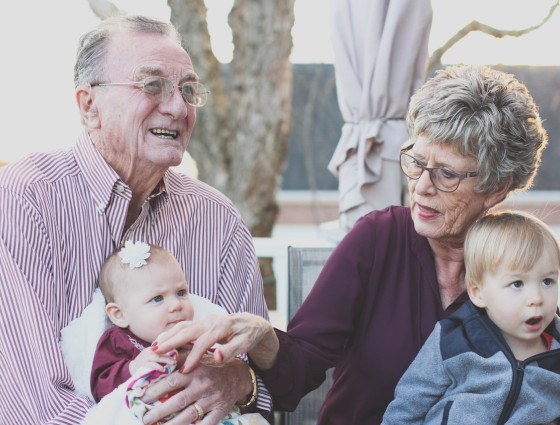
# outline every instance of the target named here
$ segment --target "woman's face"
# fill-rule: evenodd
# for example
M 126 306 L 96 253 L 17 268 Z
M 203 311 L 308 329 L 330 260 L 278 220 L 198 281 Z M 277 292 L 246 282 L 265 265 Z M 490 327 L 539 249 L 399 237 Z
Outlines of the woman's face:
M 428 171 L 424 171 L 418 180 L 408 179 L 411 211 L 416 231 L 420 234 L 428 238 L 445 242 L 462 244 L 467 230 L 474 221 L 502 198 L 502 192 L 486 195 L 475 192 L 477 177 L 464 178 L 455 192 L 444 192 L 435 188 L 432 182 Z M 414 145 L 407 153 L 415 158 L 423 165 L 430 168 L 437 167 L 453 171 L 460 174 L 468 172 L 477 171 L 477 159 L 460 154 L 454 146 L 436 143 L 429 143 L 425 137 L 419 136 Z

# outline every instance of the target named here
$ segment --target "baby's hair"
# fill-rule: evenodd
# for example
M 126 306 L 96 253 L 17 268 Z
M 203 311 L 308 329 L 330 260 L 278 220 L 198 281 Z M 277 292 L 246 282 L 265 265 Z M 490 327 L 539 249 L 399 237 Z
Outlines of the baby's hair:
M 467 233 L 464 245 L 464 255 L 466 271 L 465 279 L 468 285 L 475 284 L 480 284 L 485 273 L 495 273 L 502 264 L 509 269 L 524 272 L 530 270 L 536 263 L 546 249 L 550 249 L 557 260 L 557 264 L 560 264 L 560 247 L 557 239 L 550 227 L 534 216 L 527 213 L 510 211 L 487 214 L 473 224 Z
M 105 260 L 102 266 L 98 280 L 99 287 L 107 302 L 115 302 L 116 287 L 123 282 L 119 278 L 123 273 L 136 272 L 143 269 L 141 267 L 131 270 L 128 264 L 122 262 L 119 253 L 122 248 L 118 248 Z M 149 264 L 151 260 L 162 255 L 166 255 L 173 256 L 169 251 L 159 246 L 150 244 L 150 256 L 145 261 Z

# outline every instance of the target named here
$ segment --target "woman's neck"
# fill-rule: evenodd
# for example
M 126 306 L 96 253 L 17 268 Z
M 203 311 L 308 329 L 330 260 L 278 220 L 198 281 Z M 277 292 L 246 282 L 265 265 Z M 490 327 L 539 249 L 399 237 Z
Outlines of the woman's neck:
M 440 294 L 443 309 L 445 309 L 455 301 L 466 289 L 465 278 L 464 255 L 462 243 L 444 243 L 434 240 L 428 240 L 434 255 L 436 273 Z

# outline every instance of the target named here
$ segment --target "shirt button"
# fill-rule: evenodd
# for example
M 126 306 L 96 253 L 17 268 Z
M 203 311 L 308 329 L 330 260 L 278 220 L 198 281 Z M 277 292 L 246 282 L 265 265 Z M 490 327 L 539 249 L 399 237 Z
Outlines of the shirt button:
M 121 193 L 125 190 L 124 186 L 119 184 L 119 185 L 116 186 L 117 191 Z
M 97 207 L 97 209 L 101 212 L 103 212 L 105 208 L 105 204 L 104 204 L 100 202 Z

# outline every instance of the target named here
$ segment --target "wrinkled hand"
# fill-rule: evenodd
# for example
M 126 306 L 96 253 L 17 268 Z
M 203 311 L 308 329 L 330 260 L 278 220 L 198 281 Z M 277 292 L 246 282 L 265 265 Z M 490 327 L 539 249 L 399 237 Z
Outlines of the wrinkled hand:
M 163 403 L 158 405 L 145 414 L 143 420 L 145 424 L 152 424 L 175 412 L 179 412 L 177 416 L 165 423 L 167 425 L 181 425 L 193 423 L 198 419 L 198 412 L 193 403 L 197 403 L 203 410 L 205 415 L 199 425 L 215 425 L 228 414 L 239 400 L 244 400 L 252 390 L 247 365 L 239 359 L 234 359 L 222 364 L 216 364 L 211 355 L 205 355 L 198 366 L 190 373 L 184 374 L 177 371 L 148 387 L 142 399 L 145 403 L 151 403 L 163 396 L 179 389 L 184 388 Z
M 278 354 L 279 344 L 277 337 L 271 324 L 263 318 L 249 313 L 237 313 L 228 315 L 212 315 L 198 321 L 180 322 L 171 329 L 158 337 L 157 344 L 154 348 L 156 352 L 161 354 L 179 347 L 192 344 L 192 348 L 183 366 L 180 370 L 184 373 L 189 373 L 197 366 L 200 360 L 207 350 L 217 343 L 222 344 L 214 349 L 214 359 L 216 363 L 226 362 L 243 353 L 248 353 L 253 361 L 260 369 L 265 370 L 271 368 Z

